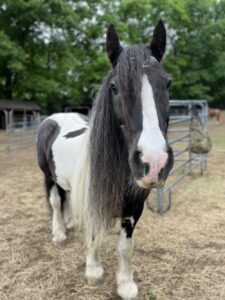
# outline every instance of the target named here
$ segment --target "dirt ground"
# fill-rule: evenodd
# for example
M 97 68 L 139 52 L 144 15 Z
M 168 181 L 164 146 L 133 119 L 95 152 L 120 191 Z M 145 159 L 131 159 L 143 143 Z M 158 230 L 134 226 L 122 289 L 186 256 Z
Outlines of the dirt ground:
M 210 120 L 210 133 L 213 140 L 213 149 L 209 155 L 208 170 L 203 177 L 199 176 L 199 170 L 181 182 L 173 192 L 173 201 L 171 210 L 163 215 L 155 214 L 146 208 L 143 216 L 137 226 L 135 234 L 135 242 L 133 259 L 134 277 L 139 286 L 139 300 L 183 300 L 190 299 L 194 300 L 207 299 L 214 300 L 225 299 L 225 112 L 219 125 Z M 69 232 L 69 238 L 63 246 L 55 246 L 51 240 L 51 219 L 46 202 L 42 182 L 42 175 L 37 166 L 35 148 L 24 149 L 7 155 L 0 151 L 0 300 L 36 299 L 97 300 L 114 300 L 119 299 L 116 293 L 115 275 L 117 264 L 116 244 L 118 237 L 118 230 L 113 230 L 106 239 L 102 249 L 102 255 L 105 272 L 104 280 L 99 286 L 87 286 L 84 276 L 84 246 L 82 234 L 78 232 Z M 4 142 L 0 135 L 0 143 Z

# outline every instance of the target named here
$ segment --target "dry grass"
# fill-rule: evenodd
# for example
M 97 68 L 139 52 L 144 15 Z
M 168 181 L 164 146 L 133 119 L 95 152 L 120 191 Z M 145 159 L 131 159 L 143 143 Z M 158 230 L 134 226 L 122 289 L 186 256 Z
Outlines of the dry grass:
M 208 172 L 202 178 L 196 174 L 188 177 L 173 191 L 173 205 L 171 210 L 162 216 L 153 213 L 146 209 L 135 233 L 135 243 L 133 263 L 134 267 L 134 276 L 139 285 L 140 291 L 138 299 L 145 300 L 179 300 L 190 299 L 194 300 L 207 299 L 214 300 L 225 299 L 225 151 L 224 146 L 225 134 L 224 130 L 225 122 L 225 113 L 220 126 L 211 121 L 210 130 L 213 140 L 218 141 L 209 156 Z M 56 247 L 51 241 L 51 221 L 45 200 L 41 174 L 37 167 L 34 148 L 19 151 L 8 156 L 0 154 L 0 229 L 0 300 L 39 299 L 94 300 L 119 299 L 116 295 L 115 274 L 117 265 L 116 244 L 118 236 L 117 231 L 113 230 L 107 238 L 102 250 L 102 255 L 106 273 L 102 284 L 96 287 L 90 287 L 86 284 L 84 276 L 84 250 L 82 234 L 70 232 L 69 237 L 64 246 Z

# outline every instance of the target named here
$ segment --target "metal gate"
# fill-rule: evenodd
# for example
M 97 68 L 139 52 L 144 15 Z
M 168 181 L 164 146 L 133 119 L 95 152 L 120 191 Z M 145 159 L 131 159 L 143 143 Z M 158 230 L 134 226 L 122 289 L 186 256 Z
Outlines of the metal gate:
M 18 149 L 22 149 L 34 145 L 35 141 L 36 134 L 40 123 L 40 116 L 39 118 L 35 118 L 31 116 L 24 118 L 24 116 L 19 117 L 18 115 L 10 124 L 11 125 L 7 127 L 5 138 L 5 148 L 6 152 L 11 152 Z
M 197 108 L 199 116 L 203 124 L 206 129 L 208 128 L 208 104 L 206 100 L 171 100 L 170 103 L 171 111 L 169 127 L 168 132 L 169 139 L 169 143 L 172 147 L 174 152 L 174 166 L 170 173 L 165 185 L 163 188 L 153 189 L 152 190 L 156 195 L 156 208 L 159 213 L 163 213 L 171 207 L 172 195 L 172 191 L 175 186 L 183 179 L 188 175 L 192 173 L 196 168 L 200 167 L 200 173 L 202 176 L 207 167 L 207 154 L 198 155 L 191 152 L 189 147 L 190 137 L 190 123 L 193 117 L 193 106 Z M 165 207 L 165 202 L 166 198 L 168 203 L 167 207 Z

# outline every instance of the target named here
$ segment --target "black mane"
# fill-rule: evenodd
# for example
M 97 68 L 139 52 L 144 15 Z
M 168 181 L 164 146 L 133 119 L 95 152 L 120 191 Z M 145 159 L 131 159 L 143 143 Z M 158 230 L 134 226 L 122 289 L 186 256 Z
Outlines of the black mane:
M 103 83 L 95 100 L 92 117 L 90 125 L 91 126 L 89 150 L 90 156 L 90 171 L 89 188 L 91 205 L 88 207 L 92 209 L 91 213 L 98 222 L 99 226 L 109 227 L 114 218 L 122 214 L 123 203 L 125 194 L 130 187 L 130 181 L 137 193 L 139 189 L 136 184 L 132 180 L 128 163 L 128 154 L 125 141 L 118 121 L 116 120 L 110 92 L 110 83 L 116 72 L 117 83 L 122 94 L 120 99 L 123 99 L 122 106 L 122 111 L 127 127 L 132 131 L 134 126 L 138 126 L 141 131 L 142 127 L 142 120 L 136 118 L 135 114 L 141 114 L 141 98 L 142 78 L 146 68 L 150 67 L 151 50 L 146 45 L 136 45 L 123 50 L 119 57 L 116 67 L 109 72 Z
M 94 104 L 92 117 L 90 126 L 91 126 L 89 150 L 90 154 L 90 171 L 89 188 L 91 205 L 92 211 L 90 212 L 98 222 L 97 227 L 102 225 L 106 228 L 110 226 L 114 217 L 120 216 L 122 211 L 123 197 L 126 175 L 126 169 L 124 155 L 124 143 L 120 128 L 115 118 L 113 110 L 113 104 L 110 97 L 110 92 L 109 85 L 113 74 L 112 70 L 105 79 L 95 100 Z

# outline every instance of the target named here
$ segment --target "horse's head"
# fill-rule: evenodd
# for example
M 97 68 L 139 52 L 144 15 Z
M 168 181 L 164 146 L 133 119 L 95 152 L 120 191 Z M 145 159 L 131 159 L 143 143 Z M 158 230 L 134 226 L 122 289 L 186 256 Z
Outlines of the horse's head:
M 110 81 L 110 97 L 113 103 L 114 112 L 124 137 L 128 153 L 130 169 L 138 185 L 142 188 L 148 188 L 162 186 L 173 164 L 173 156 L 172 151 L 167 142 L 167 132 L 169 116 L 169 94 L 168 89 L 171 82 L 171 78 L 165 71 L 160 63 L 165 50 L 166 42 L 166 31 L 163 22 L 159 21 L 154 31 L 152 42 L 149 46 L 143 45 L 137 45 L 123 49 L 120 44 L 117 33 L 112 25 L 108 28 L 107 37 L 107 50 L 109 58 L 113 68 Z

